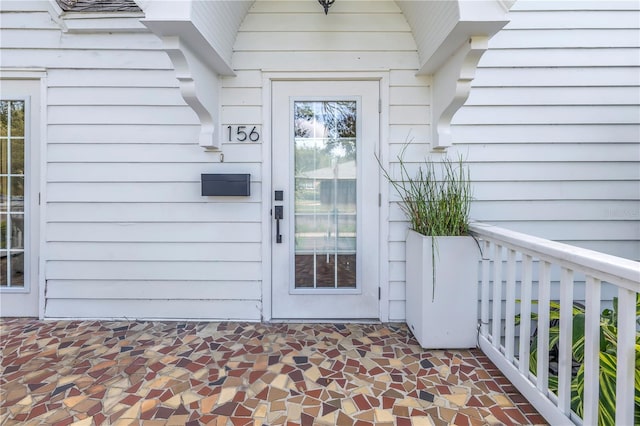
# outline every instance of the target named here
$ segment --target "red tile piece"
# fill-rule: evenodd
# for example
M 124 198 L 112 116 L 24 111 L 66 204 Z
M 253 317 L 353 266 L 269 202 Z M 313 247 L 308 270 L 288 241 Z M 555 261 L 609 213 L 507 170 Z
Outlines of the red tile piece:
M 503 411 L 518 424 L 526 424 L 528 420 L 525 417 L 517 408 L 504 408 Z
M 506 426 L 510 426 L 515 424 L 512 419 L 503 412 L 502 408 L 498 407 L 491 407 L 489 409 L 492 414 Z
M 368 401 L 367 400 L 364 395 L 360 394 L 353 396 L 353 400 L 357 407 L 362 411 L 368 410 L 372 408 Z
M 40 416 L 46 412 L 47 410 L 45 404 L 41 404 L 36 406 L 36 407 L 32 409 L 27 418 L 27 420 L 29 420 Z
M 400 417 L 396 417 L 396 426 L 412 426 L 412 423 L 410 419 L 408 418 Z
M 217 414 L 225 416 L 231 416 L 235 410 L 237 405 L 237 403 L 232 402 L 228 402 L 221 406 L 216 408 L 212 411 L 213 414 Z
M 454 418 L 453 420 L 453 424 L 457 426 L 470 426 L 470 424 L 468 416 L 461 413 L 457 413 Z
M 250 417 L 253 413 L 253 411 L 248 409 L 242 405 L 239 404 L 234 413 L 234 416 L 246 417 Z
M 125 404 L 131 406 L 133 405 L 141 399 L 141 397 L 136 395 L 128 395 L 128 396 L 121 400 L 120 403 Z

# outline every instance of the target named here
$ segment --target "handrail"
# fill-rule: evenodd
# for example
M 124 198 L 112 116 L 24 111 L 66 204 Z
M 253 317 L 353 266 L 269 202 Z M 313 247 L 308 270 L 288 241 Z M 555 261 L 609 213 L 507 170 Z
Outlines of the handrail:
M 470 226 L 470 233 L 477 239 L 483 253 L 481 274 L 479 346 L 492 361 L 551 424 L 564 424 L 571 423 L 598 424 L 600 323 L 602 283 L 608 283 L 617 287 L 618 305 L 618 321 L 615 408 L 615 424 L 633 424 L 634 419 L 636 316 L 636 298 L 640 290 L 640 263 L 598 252 L 540 238 L 486 224 L 473 222 Z M 572 365 L 573 360 L 572 343 L 574 288 L 577 273 L 584 276 L 585 295 L 584 392 L 582 419 L 572 412 L 571 399 Z M 551 271 L 554 264 L 560 268 L 560 275 L 554 280 L 559 286 L 559 354 L 557 376 L 557 396 L 549 390 L 549 361 L 550 301 L 552 281 Z M 533 270 L 536 263 L 538 267 L 537 322 L 537 377 L 529 371 L 531 324 L 533 306 Z M 515 317 L 519 305 L 520 330 L 519 349 L 515 348 Z M 519 301 L 515 297 L 518 285 L 521 291 Z
M 628 289 L 636 292 L 640 291 L 640 263 L 638 262 L 583 248 L 545 239 L 479 222 L 472 222 L 469 227 L 471 234 L 477 237 L 481 236 L 500 241 L 508 245 L 524 249 L 535 255 L 541 260 L 551 261 L 556 264 L 558 260 L 568 263 L 577 270 L 587 270 L 600 275 L 613 277 L 624 280 L 621 285 Z

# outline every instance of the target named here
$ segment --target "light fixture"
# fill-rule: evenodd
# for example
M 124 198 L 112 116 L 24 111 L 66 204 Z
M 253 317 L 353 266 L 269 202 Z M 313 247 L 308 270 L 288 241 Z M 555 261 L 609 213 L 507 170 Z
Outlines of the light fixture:
M 326 15 L 328 14 L 328 10 L 332 5 L 335 1 L 336 0 L 318 0 L 318 1 L 323 7 Z

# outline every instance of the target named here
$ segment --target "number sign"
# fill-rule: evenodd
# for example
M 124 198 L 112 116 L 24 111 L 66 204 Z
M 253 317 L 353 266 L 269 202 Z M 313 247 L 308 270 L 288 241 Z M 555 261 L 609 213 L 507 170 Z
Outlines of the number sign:
M 226 138 L 225 142 L 237 143 L 240 142 L 261 142 L 261 130 L 260 126 L 254 125 L 227 125 L 226 128 Z

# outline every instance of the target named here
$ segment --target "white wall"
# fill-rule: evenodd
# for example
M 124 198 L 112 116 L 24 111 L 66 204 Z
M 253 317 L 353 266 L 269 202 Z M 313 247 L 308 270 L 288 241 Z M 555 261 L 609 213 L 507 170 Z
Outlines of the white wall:
M 489 49 L 481 59 L 468 101 L 454 117 L 452 129 L 454 146 L 448 154 L 454 157 L 461 153 L 471 166 L 475 200 L 472 207 L 472 218 L 507 228 L 636 260 L 640 258 L 640 16 L 638 2 L 592 2 L 520 1 L 510 10 L 511 23 L 489 41 Z M 397 206 L 391 205 L 390 257 L 391 305 L 397 307 L 398 318 L 403 318 L 404 282 L 404 215 Z M 418 160 L 429 154 L 421 145 L 415 145 L 407 150 L 407 158 Z M 402 148 L 391 139 L 392 156 Z
M 223 143 L 224 161 L 198 147 L 197 117 L 182 101 L 172 67 L 157 38 L 148 32 L 63 34 L 40 2 L 3 2 L 0 67 L 46 67 L 48 71 L 46 230 L 47 317 L 110 317 L 260 319 L 263 265 L 263 185 L 270 185 L 262 165 L 262 143 Z M 477 220 L 630 258 L 640 259 L 640 209 L 638 199 L 640 175 L 638 10 L 635 2 L 534 2 L 518 2 L 511 13 L 512 23 L 492 39 L 478 71 L 468 103 L 454 118 L 452 155 L 461 151 L 471 164 L 476 198 L 472 212 Z M 248 12 L 235 41 L 232 63 L 237 75 L 221 79 L 221 124 L 263 124 L 262 71 L 388 71 L 389 105 L 382 108 L 389 121 L 387 159 L 395 159 L 408 139 L 415 142 L 407 153 L 415 163 L 430 154 L 430 78 L 414 76 L 419 65 L 417 49 L 407 21 L 394 1 L 337 1 L 326 17 L 317 2 L 257 1 Z M 388 294 L 389 320 L 404 320 L 404 245 L 407 223 L 390 192 L 388 236 Z M 200 173 L 252 173 L 251 197 L 244 199 L 200 197 Z
M 454 118 L 453 135 L 459 152 L 467 156 L 472 165 L 476 199 L 472 212 L 475 218 L 508 228 L 636 260 L 640 258 L 640 8 L 637 2 L 573 2 L 521 1 L 511 9 L 511 23 L 491 40 L 489 50 L 482 58 L 469 100 Z
M 198 145 L 198 123 L 194 113 L 182 100 L 172 66 L 158 39 L 139 25 L 142 32 L 89 33 L 78 34 L 62 33 L 46 11 L 44 2 L 26 4 L 32 11 L 11 13 L 7 8 L 20 9 L 3 1 L 1 40 L 1 67 L 46 67 L 48 76 L 47 176 L 45 249 L 47 290 L 46 317 L 236 318 L 259 320 L 261 311 L 260 292 L 261 269 L 260 256 L 259 196 L 244 200 L 209 198 L 200 196 L 200 174 L 215 171 L 235 172 L 234 158 L 246 158 L 233 155 L 235 147 L 228 147 L 227 163 L 212 165 L 219 155 L 205 152 Z M 259 178 L 260 167 L 242 166 Z M 254 183 L 253 194 L 259 194 L 259 183 Z
M 635 260 L 640 259 L 640 12 L 638 2 L 549 2 L 519 0 L 511 10 L 511 23 L 490 41 L 490 49 L 481 59 L 469 100 L 454 118 L 453 137 L 457 150 L 468 158 L 472 168 L 476 200 L 472 208 L 473 218 L 514 230 Z M 575 300 L 584 300 L 583 277 L 576 277 Z M 553 270 L 552 297 L 558 298 L 559 271 Z M 609 301 L 617 294 L 608 287 L 603 292 L 603 299 Z
M 217 153 L 207 153 L 197 146 L 198 129 L 196 116 L 181 100 L 173 69 L 157 38 L 138 25 L 135 32 L 62 33 L 45 10 L 45 2 L 35 2 L 26 13 L 16 2 L 2 15 L 2 67 L 46 67 L 48 72 L 48 97 L 46 215 L 46 269 L 47 292 L 46 317 L 238 318 L 259 320 L 261 314 L 262 250 L 262 184 L 270 184 L 262 169 L 263 150 L 261 143 L 223 143 L 224 164 Z M 367 71 L 388 72 L 390 106 L 384 110 L 389 116 L 391 138 L 403 141 L 409 129 L 428 135 L 429 78 L 414 76 L 418 65 L 417 50 L 407 22 L 393 1 L 337 2 L 327 18 L 315 2 L 257 2 L 246 17 L 235 43 L 232 62 L 238 76 L 224 78 L 221 94 L 221 124 L 262 124 L 262 71 Z M 251 197 L 245 199 L 200 197 L 200 176 L 202 172 L 251 172 Z

